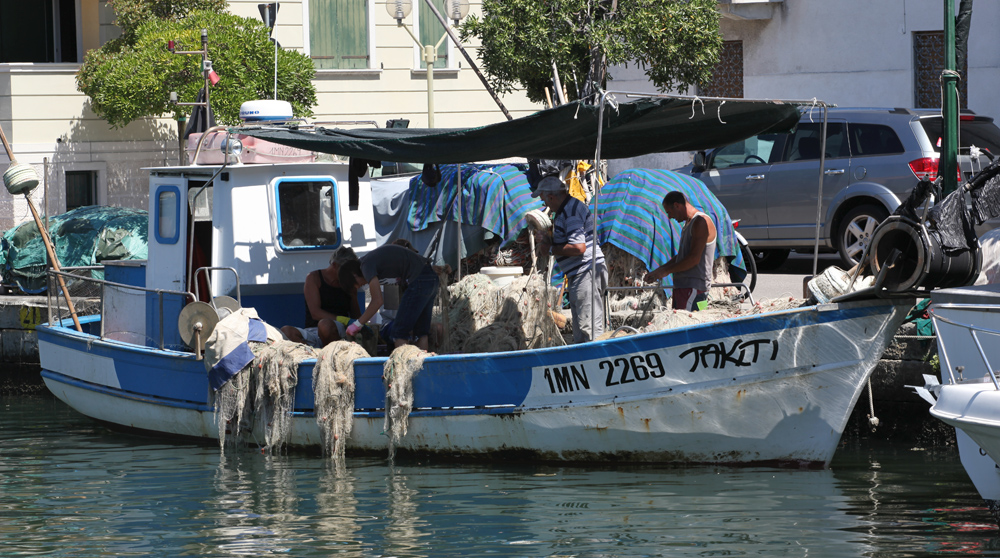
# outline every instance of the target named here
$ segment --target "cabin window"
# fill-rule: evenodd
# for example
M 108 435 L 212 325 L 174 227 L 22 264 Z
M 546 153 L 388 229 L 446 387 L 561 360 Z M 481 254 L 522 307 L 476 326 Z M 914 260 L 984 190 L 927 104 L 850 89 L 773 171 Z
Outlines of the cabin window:
M 180 222 L 180 190 L 178 186 L 166 185 L 157 188 L 155 195 L 155 204 L 154 213 L 156 221 L 154 230 L 157 242 L 164 244 L 175 244 L 179 240 Z
M 372 67 L 371 58 L 372 47 L 371 40 L 373 33 L 371 22 L 371 0 L 309 0 L 307 5 L 309 54 L 317 70 L 358 69 L 367 69 Z
M 341 245 L 339 205 L 336 181 L 331 178 L 316 179 L 304 178 L 286 178 L 275 180 L 275 192 L 278 239 L 278 246 L 283 250 L 329 249 Z

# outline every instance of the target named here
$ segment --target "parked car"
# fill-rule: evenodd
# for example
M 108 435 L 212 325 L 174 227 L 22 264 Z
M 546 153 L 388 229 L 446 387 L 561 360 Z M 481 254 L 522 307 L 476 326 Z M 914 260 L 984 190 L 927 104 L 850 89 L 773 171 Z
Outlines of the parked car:
M 819 245 L 822 251 L 838 251 L 845 267 L 852 267 L 862 255 L 876 226 L 902 202 L 923 175 L 937 176 L 942 127 L 941 111 L 897 108 L 832 108 L 828 112 Z M 736 220 L 756 256 L 758 268 L 773 269 L 785 261 L 791 249 L 811 250 L 815 244 L 823 111 L 806 108 L 794 132 L 781 134 L 763 134 L 710 151 L 697 153 L 692 164 L 677 170 L 704 181 Z M 985 157 L 970 157 L 971 146 L 1000 155 L 1000 131 L 991 118 L 964 111 L 960 114 L 959 167 L 964 180 L 989 163 Z

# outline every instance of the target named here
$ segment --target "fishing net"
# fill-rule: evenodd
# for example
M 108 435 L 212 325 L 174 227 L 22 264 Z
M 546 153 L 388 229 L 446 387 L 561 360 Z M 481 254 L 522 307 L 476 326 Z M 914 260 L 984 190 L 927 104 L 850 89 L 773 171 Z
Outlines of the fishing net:
M 272 451 L 281 447 L 286 440 L 291 426 L 292 411 L 294 403 L 294 391 L 297 384 L 299 363 L 306 359 L 315 358 L 316 352 L 311 346 L 284 340 L 280 340 L 260 350 L 251 365 L 256 377 L 254 415 L 265 422 L 264 436 L 266 448 Z
M 447 288 L 447 298 L 444 302 L 448 311 L 442 311 L 442 315 L 447 317 L 445 332 L 447 351 L 461 352 L 470 336 L 475 332 L 491 323 L 500 306 L 499 289 L 490 278 L 482 274 L 474 274 L 465 277 Z
M 412 409 L 413 401 L 413 389 L 412 384 L 413 378 L 422 368 L 423 360 L 430 354 L 412 345 L 403 345 L 393 351 L 384 366 L 383 381 L 386 389 L 384 430 L 389 438 L 389 460 L 394 459 L 395 449 L 401 439 L 407 432 L 408 417 Z
M 551 314 L 554 308 L 558 308 L 560 292 L 547 284 L 541 275 L 535 274 L 516 278 L 502 289 L 501 307 L 493 323 L 505 324 L 508 329 L 519 328 L 524 343 L 518 343 L 519 349 L 534 349 L 566 345 L 565 341 Z M 497 339 L 497 345 L 510 342 Z M 497 351 L 506 350 L 498 347 Z
M 672 311 L 670 299 L 666 297 L 664 289 L 650 289 L 643 279 L 647 272 L 646 265 L 633 255 L 609 243 L 602 248 L 609 271 L 609 285 L 619 285 L 629 287 L 648 287 L 644 289 L 608 291 L 606 298 L 609 311 L 607 317 L 611 330 L 624 326 L 645 330 L 650 327 L 656 317 L 660 326 L 650 330 L 666 329 L 721 319 L 718 314 L 723 315 L 727 314 L 738 315 L 741 311 L 738 297 L 740 290 L 735 287 L 712 287 L 708 293 L 709 308 L 699 313 L 704 315 L 686 324 L 686 319 L 662 315 Z M 729 258 L 724 256 L 716 258 L 713 267 L 713 283 L 730 283 Z
M 282 340 L 278 340 L 272 344 L 251 341 L 247 343 L 255 358 L 216 392 L 214 409 L 216 423 L 219 429 L 220 448 L 224 451 L 228 440 L 233 445 L 246 441 L 247 436 L 254 436 L 255 426 L 264 425 L 264 447 L 269 450 L 280 449 L 287 438 L 291 423 L 291 413 L 294 401 L 294 390 L 298 379 L 297 370 L 302 360 L 315 357 L 315 351 L 309 346 Z
M 255 368 L 253 360 L 215 392 L 214 410 L 215 418 L 218 429 L 220 449 L 224 451 L 228 440 L 234 445 L 238 443 L 241 433 L 252 432 L 252 421 L 247 412 L 247 402 L 251 395 L 252 387 L 255 383 L 252 377 L 252 372 Z M 253 342 L 247 342 L 255 357 L 266 347 L 267 343 Z
M 369 357 L 367 352 L 357 344 L 346 341 L 335 341 L 322 349 L 319 353 L 313 375 L 314 404 L 315 416 L 321 435 L 321 440 L 324 452 L 333 457 L 335 463 L 338 467 L 343 466 L 346 440 L 350 437 L 353 423 L 355 385 L 353 364 L 355 359 Z
M 538 274 L 517 277 L 509 284 L 501 288 L 488 277 L 480 273 L 466 277 L 448 288 L 447 305 L 449 311 L 441 313 L 447 316 L 446 334 L 448 351 L 465 353 L 521 350 L 565 345 L 562 334 L 551 313 L 552 309 L 558 307 L 559 291 L 546 284 L 542 276 Z

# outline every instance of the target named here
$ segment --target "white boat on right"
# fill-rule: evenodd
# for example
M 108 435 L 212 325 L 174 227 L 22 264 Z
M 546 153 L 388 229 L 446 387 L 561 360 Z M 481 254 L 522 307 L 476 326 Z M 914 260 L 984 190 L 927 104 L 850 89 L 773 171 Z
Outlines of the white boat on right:
M 988 506 L 995 520 L 1000 525 L 1000 457 L 1000 380 L 997 375 L 997 368 L 1000 364 L 1000 283 L 937 290 L 932 292 L 929 312 L 936 331 L 941 374 L 940 382 L 932 376 L 925 376 L 925 386 L 916 390 L 932 404 L 930 411 L 933 416 L 954 427 L 962 464 L 976 488 Z

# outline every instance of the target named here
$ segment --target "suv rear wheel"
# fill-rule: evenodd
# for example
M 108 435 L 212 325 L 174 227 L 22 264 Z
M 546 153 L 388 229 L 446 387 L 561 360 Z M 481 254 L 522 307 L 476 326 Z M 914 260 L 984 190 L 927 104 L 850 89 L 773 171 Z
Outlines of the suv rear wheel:
M 857 264 L 870 242 L 877 226 L 888 216 L 888 212 L 881 206 L 870 204 L 866 204 L 855 208 L 849 211 L 841 222 L 836 236 L 839 254 L 846 270 Z

